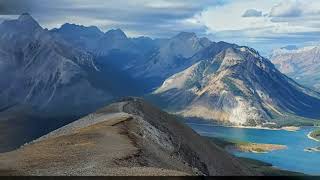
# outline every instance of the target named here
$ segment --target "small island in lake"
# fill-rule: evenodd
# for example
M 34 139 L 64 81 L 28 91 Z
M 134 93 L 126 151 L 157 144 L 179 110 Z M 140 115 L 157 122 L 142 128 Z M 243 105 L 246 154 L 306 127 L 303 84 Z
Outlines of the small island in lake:
M 317 129 L 313 131 L 308 134 L 308 137 L 313 140 L 318 141 L 320 141 L 320 129 Z
M 294 126 L 285 126 L 281 128 L 282 130 L 291 131 L 297 131 L 301 128 L 300 127 Z
M 285 145 L 271 144 L 266 144 L 248 143 L 237 143 L 239 144 L 235 144 L 229 147 L 230 148 L 234 150 L 240 151 L 243 152 L 262 153 L 265 153 L 276 150 L 286 149 L 287 147 Z
M 267 153 L 271 151 L 278 150 L 286 149 L 288 147 L 284 145 L 274 144 L 264 144 L 248 142 L 238 141 L 228 139 L 216 138 L 210 137 L 211 140 L 219 146 L 229 151 L 239 151 L 243 152 L 260 153 Z

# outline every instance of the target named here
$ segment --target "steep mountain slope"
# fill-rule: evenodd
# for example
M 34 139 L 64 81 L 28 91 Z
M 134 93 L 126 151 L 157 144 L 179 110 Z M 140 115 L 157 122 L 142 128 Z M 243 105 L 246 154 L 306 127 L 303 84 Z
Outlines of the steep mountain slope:
M 139 99 L 131 98 L 123 101 L 112 104 L 98 111 L 61 128 L 31 143 L 11 152 L 0 154 L 0 174 L 13 175 L 253 175 L 257 173 L 253 170 L 249 169 L 236 158 L 230 155 L 225 151 L 214 144 L 208 139 L 202 137 L 196 133 L 190 128 L 180 122 L 173 116 L 166 113 Z
M 151 39 L 147 37 L 129 38 L 119 29 L 108 31 L 104 33 L 96 30 L 96 27 L 87 27 L 71 24 L 66 24 L 57 29 L 50 30 L 52 33 L 65 39 L 76 46 L 93 54 L 98 58 L 98 62 L 102 69 L 107 66 L 112 66 L 127 73 L 132 77 L 135 78 L 137 83 L 142 81 L 141 86 L 146 85 L 145 89 L 150 92 L 150 89 L 160 85 L 163 80 L 171 75 L 180 71 L 191 65 L 195 61 L 200 60 L 195 58 L 191 62 L 189 59 L 213 43 L 206 38 L 199 38 L 193 33 L 182 32 L 171 38 L 167 39 Z
M 209 46 L 212 42 L 205 38 L 198 38 L 195 33 L 182 32 L 175 36 L 167 40 L 162 42 L 156 52 L 154 52 L 150 58 L 141 68 L 145 69 L 138 75 L 140 76 L 165 78 L 185 68 L 189 65 L 187 60 L 195 54 L 201 50 Z
M 99 69 L 95 66 L 93 56 L 87 53 L 74 48 L 64 41 L 51 35 L 47 30 L 42 29 L 36 21 L 28 14 L 23 14 L 16 20 L 5 21 L 0 26 L 0 55 L 1 73 L 3 76 L 0 81 L 1 88 L 0 97 L 1 102 L 0 107 L 2 108 L 16 104 L 28 105 L 45 112 L 58 113 L 67 113 L 71 114 L 85 111 L 84 106 L 95 106 L 108 100 L 113 96 L 106 91 L 101 90 L 93 86 L 88 77 L 89 73 L 98 73 Z M 61 107 L 69 108 L 61 110 Z M 90 92 L 90 97 L 86 96 Z
M 320 113 L 318 110 L 320 107 L 320 97 L 318 93 L 305 89 L 278 71 L 270 61 L 260 56 L 255 50 L 245 47 L 230 47 L 217 55 L 213 55 L 211 58 L 205 59 L 193 65 L 187 69 L 170 77 L 164 81 L 163 85 L 154 92 L 153 95 L 158 103 L 163 105 L 169 110 L 187 117 L 194 117 L 215 120 L 220 123 L 229 123 L 235 125 L 245 125 L 249 126 L 266 125 L 277 123 L 282 119 L 294 120 L 296 116 L 307 118 L 320 118 Z
M 318 46 L 310 46 L 312 47 L 296 48 L 290 48 L 292 49 L 284 48 L 274 50 L 270 58 L 272 62 L 276 65 L 279 70 L 283 73 L 294 79 L 296 81 L 310 88 L 320 91 L 320 47 Z
M 74 40 L 80 43 L 68 43 L 73 39 L 77 39 L 73 32 L 73 28 L 64 30 L 71 36 L 66 39 L 41 27 L 29 14 L 22 14 L 18 19 L 14 20 L 4 21 L 0 26 L 0 71 L 1 75 L 0 82 L 0 139 L 3 140 L 0 146 L 0 152 L 12 149 L 32 139 L 36 138 L 73 120 L 109 103 L 114 98 L 130 95 L 137 95 L 139 92 L 139 88 L 135 83 L 130 76 L 111 65 L 101 65 L 96 57 L 91 53 L 81 48 L 81 41 Z M 83 30 L 84 27 L 78 27 L 77 32 L 82 35 L 80 39 L 84 37 L 88 40 L 94 39 L 99 33 L 103 35 L 98 29 L 93 27 Z

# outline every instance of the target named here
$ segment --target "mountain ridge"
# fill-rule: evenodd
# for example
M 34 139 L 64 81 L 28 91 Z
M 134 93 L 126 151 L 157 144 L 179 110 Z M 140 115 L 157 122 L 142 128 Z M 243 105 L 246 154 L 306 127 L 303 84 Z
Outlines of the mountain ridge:
M 318 119 L 320 114 L 315 113 L 320 106 L 319 94 L 310 90 L 303 88 L 290 79 L 279 72 L 270 61 L 262 57 L 252 48 L 238 46 L 229 48 L 210 59 L 201 61 L 195 64 L 183 71 L 168 78 L 152 95 L 170 104 L 165 108 L 176 107 L 172 111 L 187 117 L 193 117 L 209 119 L 224 123 L 230 123 L 234 125 L 259 126 L 273 123 L 277 123 L 274 116 L 286 117 L 290 115 L 306 117 L 312 119 Z
M 273 51 L 270 57 L 271 60 L 277 67 L 281 72 L 287 75 L 303 85 L 318 91 L 319 93 L 320 87 L 320 74 L 317 72 L 320 67 L 320 46 L 308 46 L 300 48 L 292 49 L 277 49 Z
M 66 98 L 72 98 L 71 102 L 76 100 L 72 97 L 78 96 L 78 103 L 87 103 L 79 101 L 84 94 L 80 95 L 82 91 L 73 92 L 72 88 L 76 86 L 81 86 L 84 91 L 92 92 L 92 94 L 101 95 L 107 97 L 110 96 L 92 86 L 86 78 L 87 74 L 85 68 L 98 72 L 93 56 L 86 52 L 81 51 L 73 47 L 62 39 L 53 36 L 46 30 L 42 29 L 30 15 L 24 14 L 19 17 L 18 20 L 5 21 L 0 25 L 1 37 L 0 49 L 3 50 L 1 54 L 3 58 L 1 58 L 3 65 L 3 73 L 7 75 L 7 79 L 12 79 L 12 81 L 2 82 L 3 88 L 1 95 L 2 103 L 9 104 L 13 104 L 17 101 L 43 110 L 43 108 L 56 108 L 62 103 L 66 104 Z M 12 73 L 6 74 L 7 71 L 10 67 L 15 69 Z M 61 93 L 65 93 L 65 97 L 61 100 Z M 1 81 L 6 81 L 4 77 Z M 67 96 L 68 92 L 70 97 Z

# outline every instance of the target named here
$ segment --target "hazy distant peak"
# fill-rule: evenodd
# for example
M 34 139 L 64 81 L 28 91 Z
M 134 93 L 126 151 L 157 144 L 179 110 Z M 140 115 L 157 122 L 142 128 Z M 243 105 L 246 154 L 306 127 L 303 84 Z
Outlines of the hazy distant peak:
M 295 45 L 288 45 L 284 47 L 279 48 L 281 49 L 290 50 L 296 50 L 299 48 Z
M 28 13 L 22 13 L 19 17 L 18 19 L 19 21 L 30 20 L 34 20 L 32 16 Z
M 41 32 L 42 28 L 38 23 L 31 15 L 27 13 L 22 13 L 18 18 L 18 19 L 11 20 L 7 20 L 3 21 L 0 28 L 3 33 L 19 33 L 23 32 L 25 34 L 34 33 L 40 30 Z
M 106 35 L 113 36 L 125 39 L 127 38 L 126 34 L 120 29 L 113 29 L 108 31 L 104 34 Z
M 103 34 L 103 33 L 98 27 L 94 26 L 86 26 L 74 24 L 68 23 L 64 23 L 59 29 L 55 29 L 55 30 L 68 32 L 71 33 L 83 33 L 92 35 L 96 35 L 99 36 Z
M 193 32 L 181 32 L 175 36 L 173 37 L 175 38 L 184 39 L 197 38 L 197 35 Z
M 41 28 L 37 21 L 28 13 L 24 13 L 20 15 L 18 19 L 18 22 L 23 23 L 21 24 L 25 25 L 36 28 Z
M 206 47 L 210 45 L 212 43 L 208 38 L 204 37 L 202 38 L 200 38 L 200 44 Z
M 101 32 L 99 28 L 95 26 L 89 26 L 79 25 L 71 23 L 66 23 L 62 25 L 61 28 L 73 28 L 71 27 L 75 28 L 84 29 L 88 29 L 95 30 Z

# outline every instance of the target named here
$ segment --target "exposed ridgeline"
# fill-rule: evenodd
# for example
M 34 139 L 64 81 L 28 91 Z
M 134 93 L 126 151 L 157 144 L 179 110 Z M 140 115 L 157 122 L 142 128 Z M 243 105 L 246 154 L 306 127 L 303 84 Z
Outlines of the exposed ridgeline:
M 309 46 L 311 47 L 297 48 L 289 48 L 287 47 L 279 49 L 274 50 L 270 58 L 271 60 L 281 72 L 287 75 L 292 78 L 296 81 L 307 87 L 314 89 L 320 92 L 320 46 Z
M 176 74 L 165 80 L 162 86 L 155 91 L 152 96 L 156 96 L 155 101 L 165 106 L 168 110 L 182 115 L 188 117 L 195 117 L 213 120 L 234 125 L 245 125 L 249 126 L 264 125 L 272 123 L 278 123 L 285 119 L 289 122 L 293 119 L 299 117 L 314 119 L 320 119 L 320 97 L 318 93 L 309 90 L 302 87 L 289 78 L 278 71 L 270 61 L 260 56 L 258 52 L 250 48 L 246 47 L 235 46 L 227 49 L 221 52 L 196 63 L 185 70 Z
M 199 135 L 186 125 L 180 122 L 172 115 L 166 113 L 139 99 L 134 98 L 130 98 L 123 101 L 112 104 L 76 121 L 46 135 L 37 140 L 14 151 L 2 154 L 0 154 L 0 175 L 85 175 L 89 176 L 96 175 L 204 175 L 259 175 L 254 169 L 250 169 L 236 158 L 217 146 L 210 140 Z
M 217 49 L 209 48 L 217 52 L 224 48 L 234 46 L 223 42 L 215 43 L 206 38 L 198 38 L 195 33 L 182 32 L 168 39 L 153 39 L 146 37 L 130 38 L 126 36 L 124 32 L 119 29 L 102 32 L 96 27 L 88 27 L 72 24 L 64 24 L 60 28 L 51 30 L 52 33 L 65 39 L 76 47 L 89 51 L 97 57 L 97 65 L 103 68 L 110 66 L 115 67 L 123 72 L 129 73 L 130 76 L 134 77 L 141 86 L 143 86 L 146 92 L 150 92 L 154 88 L 160 85 L 163 80 L 176 73 L 185 69 L 196 62 L 200 60 L 201 56 L 205 56 L 207 52 L 206 50 L 209 46 L 213 46 Z

